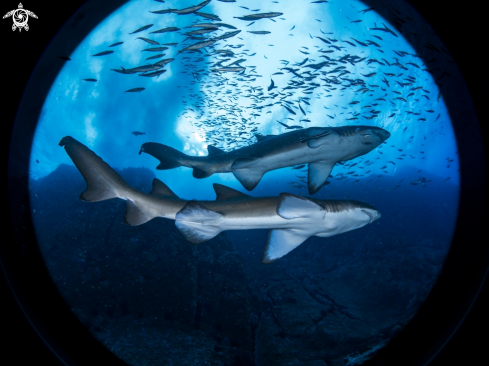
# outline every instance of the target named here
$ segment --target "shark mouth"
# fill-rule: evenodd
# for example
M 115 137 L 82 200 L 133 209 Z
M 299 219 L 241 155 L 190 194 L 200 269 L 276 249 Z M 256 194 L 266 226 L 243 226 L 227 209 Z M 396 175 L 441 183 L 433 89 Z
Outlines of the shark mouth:
M 372 130 L 372 134 L 373 133 L 380 138 L 381 141 L 383 142 L 388 138 L 390 137 L 390 133 L 386 131 L 385 130 L 386 134 L 382 134 L 381 132 L 374 130 Z
M 372 223 L 375 219 L 374 215 L 371 213 L 365 210 L 360 210 L 363 212 L 368 215 L 370 219 L 369 224 Z

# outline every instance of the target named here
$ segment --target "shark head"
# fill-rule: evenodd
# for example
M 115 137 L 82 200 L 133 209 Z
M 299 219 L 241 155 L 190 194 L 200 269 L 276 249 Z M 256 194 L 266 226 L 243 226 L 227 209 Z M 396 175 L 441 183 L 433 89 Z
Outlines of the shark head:
M 368 223 L 370 224 L 375 221 L 381 217 L 381 213 L 375 209 L 371 208 L 362 208 L 361 211 L 366 214 L 369 218 L 369 222 Z
M 373 206 L 364 202 L 353 200 L 319 200 L 311 198 L 301 197 L 287 193 L 281 193 L 277 210 L 277 214 L 281 217 L 287 220 L 298 219 L 305 219 L 308 223 L 302 223 L 304 230 L 307 225 L 309 231 L 324 232 L 332 231 L 336 234 L 356 229 L 371 223 L 375 221 L 381 217 L 381 213 Z
M 323 201 L 317 201 L 318 204 L 323 207 L 325 213 L 322 222 L 321 232 L 315 235 L 322 237 L 328 237 L 360 228 L 375 221 L 381 217 L 381 213 L 376 208 L 369 204 L 364 202 L 353 200 L 327 200 Z
M 360 228 L 380 218 L 380 212 L 372 206 L 363 202 L 351 200 L 319 200 L 298 196 L 288 193 L 281 193 L 276 211 L 278 216 L 287 221 L 287 227 L 271 230 L 268 239 L 264 252 L 262 263 L 270 263 L 280 258 L 298 246 L 311 236 L 328 237 L 343 233 Z
M 390 137 L 390 133 L 382 128 L 371 126 L 344 126 L 340 127 L 329 127 L 325 128 L 317 127 L 311 127 L 305 131 L 305 136 L 301 138 L 301 142 L 306 143 L 309 148 L 327 151 L 330 159 L 334 156 L 337 161 L 346 161 L 368 153 L 377 147 Z M 310 189 L 310 194 L 314 194 L 317 189 Z
M 369 126 L 345 126 L 333 128 L 340 137 L 340 144 L 344 146 L 345 160 L 349 160 L 369 152 L 376 148 L 390 137 L 390 133 L 387 131 L 379 127 Z
M 368 146 L 370 150 L 378 146 L 390 137 L 390 133 L 387 131 L 379 127 L 369 126 L 344 126 L 335 128 L 335 130 L 340 136 L 352 138 L 356 140 L 361 144 Z
M 390 133 L 387 131 L 379 127 L 369 126 L 344 126 L 340 127 L 329 127 L 325 128 L 317 127 L 309 128 L 307 131 L 307 136 L 300 141 L 307 142 L 310 148 L 317 148 L 323 145 L 348 145 L 354 147 L 357 149 L 363 146 L 362 150 L 370 151 L 378 146 L 390 137 Z

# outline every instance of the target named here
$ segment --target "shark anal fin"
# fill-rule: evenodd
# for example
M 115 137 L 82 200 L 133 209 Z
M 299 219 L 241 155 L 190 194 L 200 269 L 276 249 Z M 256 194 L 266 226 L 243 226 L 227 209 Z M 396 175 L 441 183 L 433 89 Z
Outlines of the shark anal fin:
M 167 198 L 171 197 L 174 198 L 178 198 L 178 196 L 164 183 L 155 177 L 152 184 L 152 191 L 149 193 L 152 195 L 161 198 Z
M 176 214 L 175 221 L 175 225 L 190 243 L 197 244 L 206 241 L 218 235 L 221 231 L 220 226 L 219 226 L 223 218 L 222 214 L 210 210 L 196 201 L 190 201 Z
M 295 229 L 275 229 L 270 231 L 268 238 L 267 243 L 265 247 L 263 256 L 262 263 L 267 264 L 272 262 L 282 257 L 294 249 L 305 241 L 309 236 L 305 233 Z
M 306 198 L 287 193 L 281 193 L 279 202 L 277 208 L 277 214 L 281 217 L 285 219 L 290 219 L 310 217 L 314 214 L 324 211 L 324 208 L 312 201 Z
M 155 216 L 151 214 L 147 211 L 138 206 L 136 203 L 131 200 L 127 200 L 126 215 L 125 213 L 124 222 L 131 226 L 135 226 L 143 224 L 154 218 Z
M 208 145 L 207 148 L 208 152 L 208 156 L 218 155 L 219 154 L 225 153 L 226 152 L 212 145 Z
M 213 173 L 202 169 L 194 166 L 192 166 L 193 170 L 193 172 L 192 174 L 194 178 L 201 179 L 206 178 L 212 175 Z
M 254 189 L 259 182 L 263 176 L 264 172 L 260 170 L 253 167 L 259 158 L 242 158 L 238 159 L 232 164 L 231 168 L 234 175 L 247 190 L 250 191 Z
M 308 189 L 310 194 L 315 194 L 326 182 L 334 166 L 334 163 L 322 161 L 313 162 L 308 164 Z
M 225 200 L 233 198 L 242 197 L 250 197 L 250 196 L 234 189 L 214 182 L 213 187 L 214 188 L 216 195 L 216 200 Z
M 79 195 L 79 199 L 84 201 L 91 202 L 96 202 L 118 197 L 114 192 L 112 188 L 105 182 L 95 181 L 92 180 L 90 183 L 87 183 L 87 189 Z

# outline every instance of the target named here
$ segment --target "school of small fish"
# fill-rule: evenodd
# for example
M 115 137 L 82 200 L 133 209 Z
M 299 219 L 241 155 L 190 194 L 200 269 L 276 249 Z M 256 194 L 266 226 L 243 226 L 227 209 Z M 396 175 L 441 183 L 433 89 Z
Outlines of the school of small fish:
M 189 119 L 191 124 L 206 143 L 227 151 L 256 143 L 256 134 L 261 124 L 271 121 L 266 115 L 281 110 L 286 113 L 282 120 L 276 120 L 282 132 L 307 127 L 313 117 L 308 109 L 313 99 L 324 100 L 324 120 L 352 124 L 378 119 L 382 121 L 393 119 L 397 122 L 424 123 L 438 122 L 440 115 L 433 119 L 434 109 L 410 110 L 408 102 L 427 100 L 433 105 L 441 100 L 441 92 L 436 97 L 423 87 L 429 69 L 420 56 L 403 50 L 384 50 L 383 44 L 386 37 L 397 37 L 404 23 L 414 20 L 399 14 L 393 14 L 395 31 L 386 25 L 371 24 L 367 26 L 368 33 L 362 37 L 335 37 L 333 33 L 321 31 L 321 20 L 317 19 L 317 34 L 308 34 L 315 44 L 313 49 L 304 46 L 296 50 L 291 49 L 274 74 L 265 76 L 259 74 L 259 68 L 249 64 L 258 56 L 243 48 L 242 37 L 259 37 L 262 43 L 268 38 L 267 22 L 284 20 L 279 1 L 263 3 L 264 9 L 252 9 L 234 4 L 234 0 L 215 0 L 236 7 L 235 24 L 223 23 L 219 15 L 200 11 L 212 1 L 207 0 L 196 5 L 181 9 L 150 10 L 155 16 L 155 24 L 148 24 L 129 33 L 138 35 L 137 39 L 145 48 L 140 52 L 150 52 L 146 64 L 132 68 L 112 68 L 116 73 L 157 78 L 168 70 L 164 69 L 172 62 L 180 62 L 185 69 L 181 73 L 193 76 L 187 85 L 178 86 L 187 90 L 182 97 L 184 109 L 180 116 Z M 384 142 L 376 151 L 378 155 L 372 158 L 361 157 L 353 163 L 347 162 L 340 163 L 347 172 L 339 172 L 333 177 L 339 180 L 355 179 L 351 184 L 359 182 L 358 178 L 371 172 L 369 166 L 381 161 L 384 149 L 397 149 L 395 161 L 385 161 L 380 171 L 387 173 L 403 160 L 426 159 L 422 150 L 416 157 Z M 340 113 L 329 112 L 328 98 L 348 90 L 356 94 L 355 100 L 346 100 L 343 106 L 333 105 L 345 111 Z M 188 26 L 181 29 L 165 22 L 165 13 L 188 17 Z M 304 175 L 297 175 L 298 181 L 289 182 L 290 188 L 305 189 L 307 180 Z M 184 37 L 181 42 L 165 43 L 165 35 L 175 32 Z M 363 22 L 361 17 L 374 8 L 357 10 L 359 19 L 348 19 L 355 26 Z M 419 176 L 408 184 L 425 186 L 432 181 Z M 404 135 L 406 142 L 413 141 L 408 126 L 396 132 Z M 148 92 L 145 87 L 135 85 L 128 93 Z M 91 56 L 98 57 L 113 55 L 113 50 L 100 51 Z M 430 42 L 423 47 L 441 54 L 441 50 Z M 310 6 L 327 6 L 328 1 L 312 1 Z M 438 85 L 450 73 L 446 72 L 434 79 Z M 291 168 L 300 173 L 307 171 L 307 167 L 299 166 Z M 264 91 L 263 80 L 270 78 L 269 86 Z M 379 80 L 381 75 L 381 85 L 373 84 L 370 80 Z M 115 47 L 125 43 L 121 41 L 107 47 Z M 454 159 L 447 157 L 447 169 Z M 289 31 L 288 37 L 297 29 L 295 25 Z M 84 81 L 97 82 L 94 78 L 85 78 Z M 256 29 L 248 30 L 256 22 Z M 439 133 L 444 134 L 442 125 Z M 173 54 L 168 58 L 165 52 Z M 391 189 L 400 187 L 400 183 Z

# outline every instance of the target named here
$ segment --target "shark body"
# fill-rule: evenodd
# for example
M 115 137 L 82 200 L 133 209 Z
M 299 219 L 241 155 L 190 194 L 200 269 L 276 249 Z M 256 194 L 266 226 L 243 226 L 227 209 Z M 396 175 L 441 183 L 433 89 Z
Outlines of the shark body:
M 106 163 L 92 151 L 72 137 L 66 136 L 58 144 L 64 148 L 87 182 L 87 188 L 80 196 L 81 200 L 93 202 L 116 198 L 127 200 L 127 207 L 124 222 L 133 226 L 142 224 L 156 217 L 160 217 L 174 220 L 177 227 L 187 240 L 195 244 L 211 239 L 222 231 L 229 230 L 271 229 L 261 262 L 266 263 L 273 262 L 291 251 L 311 236 L 328 237 L 359 228 L 380 218 L 380 212 L 367 203 L 350 200 L 318 200 L 301 197 L 282 192 L 278 197 L 252 197 L 231 188 L 218 184 L 213 184 L 217 197 L 215 201 L 200 201 L 179 199 L 161 180 L 154 179 L 153 188 L 150 194 L 139 191 L 131 187 Z
M 349 160 L 365 154 L 377 147 L 390 136 L 389 132 L 379 127 L 363 126 L 345 126 L 343 127 L 313 127 L 294 131 L 279 135 L 257 136 L 258 142 L 252 145 L 226 152 L 210 145 L 208 147 L 208 156 L 188 156 L 169 146 L 157 143 L 149 142 L 142 145 L 139 153 L 144 152 L 157 158 L 160 162 L 156 169 L 162 170 L 175 168 L 181 166 L 193 168 L 193 177 L 198 178 L 205 178 L 215 173 L 232 172 L 244 187 L 249 191 L 253 190 L 267 171 L 303 164 L 308 164 L 308 189 L 310 194 L 316 193 L 326 182 L 335 164 L 339 162 Z

